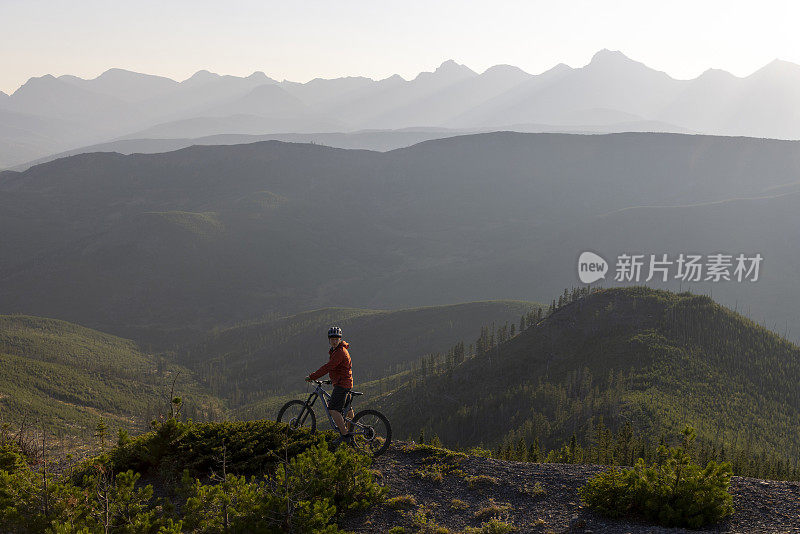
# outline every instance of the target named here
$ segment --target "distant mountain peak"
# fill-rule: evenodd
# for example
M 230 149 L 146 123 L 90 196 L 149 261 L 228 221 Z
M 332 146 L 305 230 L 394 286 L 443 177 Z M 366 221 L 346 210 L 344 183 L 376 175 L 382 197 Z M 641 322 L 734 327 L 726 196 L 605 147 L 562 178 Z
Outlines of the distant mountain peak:
M 731 79 L 735 78 L 737 77 L 727 71 L 721 69 L 709 68 L 700 75 L 697 79 L 720 79 L 718 80 Z
M 196 72 L 189 78 L 183 81 L 186 82 L 194 82 L 192 83 L 214 80 L 220 78 L 220 74 L 212 73 L 209 71 L 204 69 Z
M 56 80 L 57 78 L 51 74 L 47 74 L 37 77 L 31 77 L 28 81 L 27 83 L 33 82 L 35 83 L 39 81 L 47 81 Z
M 129 70 L 113 67 L 115 68 L 110 68 L 98 76 L 98 78 L 110 76 L 114 75 L 127 74 L 134 74 L 138 75 L 141 74 Z
M 91 81 L 116 81 L 125 82 L 133 80 L 158 80 L 172 84 L 178 83 L 175 80 L 162 76 L 137 72 L 120 68 L 110 68 Z
M 385 82 L 389 81 L 394 82 L 402 82 L 406 81 L 403 77 L 398 74 L 395 74 L 391 76 L 378 81 Z
M 473 71 L 464 65 L 458 63 L 451 59 L 450 59 L 443 62 L 439 67 L 435 69 L 434 73 L 451 73 L 478 74 Z
M 41 87 L 50 86 L 53 82 L 64 83 L 54 76 L 50 74 L 47 74 L 42 76 L 29 78 L 22 86 L 20 86 L 14 94 L 18 93 L 22 93 L 33 88 L 37 88 Z
M 781 68 L 797 68 L 798 66 L 797 64 L 787 61 L 776 58 L 769 63 L 766 67 Z
M 564 63 L 558 63 L 558 64 L 554 66 L 546 71 L 545 72 L 555 73 L 569 71 L 574 69 L 568 65 Z
M 630 62 L 636 63 L 620 51 L 616 50 L 602 49 L 594 54 L 589 64 L 590 65 L 598 64 Z
M 499 64 L 488 68 L 482 73 L 485 74 L 507 73 L 514 74 L 529 74 L 518 67 L 512 65 L 506 64 Z
M 770 76 L 795 75 L 800 75 L 800 65 L 780 59 L 775 59 L 749 76 L 751 77 Z
M 616 50 L 603 49 L 594 54 L 589 64 L 584 67 L 587 71 L 596 71 L 606 73 L 613 72 L 617 75 L 627 75 L 637 73 L 657 73 L 663 77 L 672 78 L 664 72 L 656 70 L 641 62 L 631 59 L 621 52 Z
M 421 72 L 416 76 L 415 80 L 432 79 L 447 79 L 455 81 L 473 76 L 477 76 L 477 73 L 473 71 L 464 65 L 458 63 L 451 59 L 445 61 L 432 72 Z
M 270 80 L 270 78 L 262 71 L 256 71 L 251 74 L 252 75 L 247 76 L 247 79 L 254 80 Z
M 460 66 L 456 61 L 452 59 L 448 59 L 448 60 L 443 61 L 440 65 L 436 70 L 454 67 L 458 67 Z

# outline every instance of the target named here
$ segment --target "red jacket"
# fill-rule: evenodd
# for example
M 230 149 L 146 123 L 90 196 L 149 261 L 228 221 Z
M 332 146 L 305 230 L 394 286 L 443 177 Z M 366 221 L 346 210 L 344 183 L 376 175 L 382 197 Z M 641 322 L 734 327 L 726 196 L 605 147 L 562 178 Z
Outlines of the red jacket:
M 351 364 L 351 359 L 348 351 L 349 343 L 341 341 L 336 347 L 329 349 L 330 358 L 328 362 L 313 373 L 309 375 L 310 379 L 315 380 L 329 373 L 333 385 L 337 385 L 344 388 L 353 388 Z

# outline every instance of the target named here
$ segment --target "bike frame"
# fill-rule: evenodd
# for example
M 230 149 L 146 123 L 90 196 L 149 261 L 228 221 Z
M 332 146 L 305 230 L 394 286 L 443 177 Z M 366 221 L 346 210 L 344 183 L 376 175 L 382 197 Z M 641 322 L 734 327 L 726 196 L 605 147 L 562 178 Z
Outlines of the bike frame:
M 317 398 L 321 398 L 326 413 L 330 424 L 333 430 L 339 433 L 339 429 L 332 417 L 328 405 L 331 395 L 323 388 L 321 383 L 317 383 L 315 388 L 310 394 L 305 404 L 305 408 L 309 411 L 303 411 L 300 416 L 299 425 L 303 425 Z M 342 415 L 345 422 L 351 424 L 351 429 L 356 426 L 363 428 L 362 425 L 345 416 L 351 407 L 353 395 L 349 395 L 343 408 Z

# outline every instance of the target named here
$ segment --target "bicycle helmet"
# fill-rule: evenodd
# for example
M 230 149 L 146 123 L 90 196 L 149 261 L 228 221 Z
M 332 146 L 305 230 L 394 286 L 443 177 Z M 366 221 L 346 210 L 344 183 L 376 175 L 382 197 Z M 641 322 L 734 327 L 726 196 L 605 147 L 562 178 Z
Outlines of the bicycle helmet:
M 331 338 L 341 338 L 342 336 L 342 329 L 337 326 L 332 326 L 328 331 L 328 337 Z

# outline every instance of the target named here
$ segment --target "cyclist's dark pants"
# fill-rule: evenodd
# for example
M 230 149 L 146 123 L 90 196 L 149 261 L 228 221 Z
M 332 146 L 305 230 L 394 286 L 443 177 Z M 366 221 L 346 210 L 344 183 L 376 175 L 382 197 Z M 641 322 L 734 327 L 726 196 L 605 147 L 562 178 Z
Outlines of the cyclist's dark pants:
M 330 401 L 328 406 L 329 410 L 336 411 L 342 414 L 344 407 L 345 403 L 349 395 L 350 389 L 348 388 L 344 388 L 338 385 L 334 385 Z

